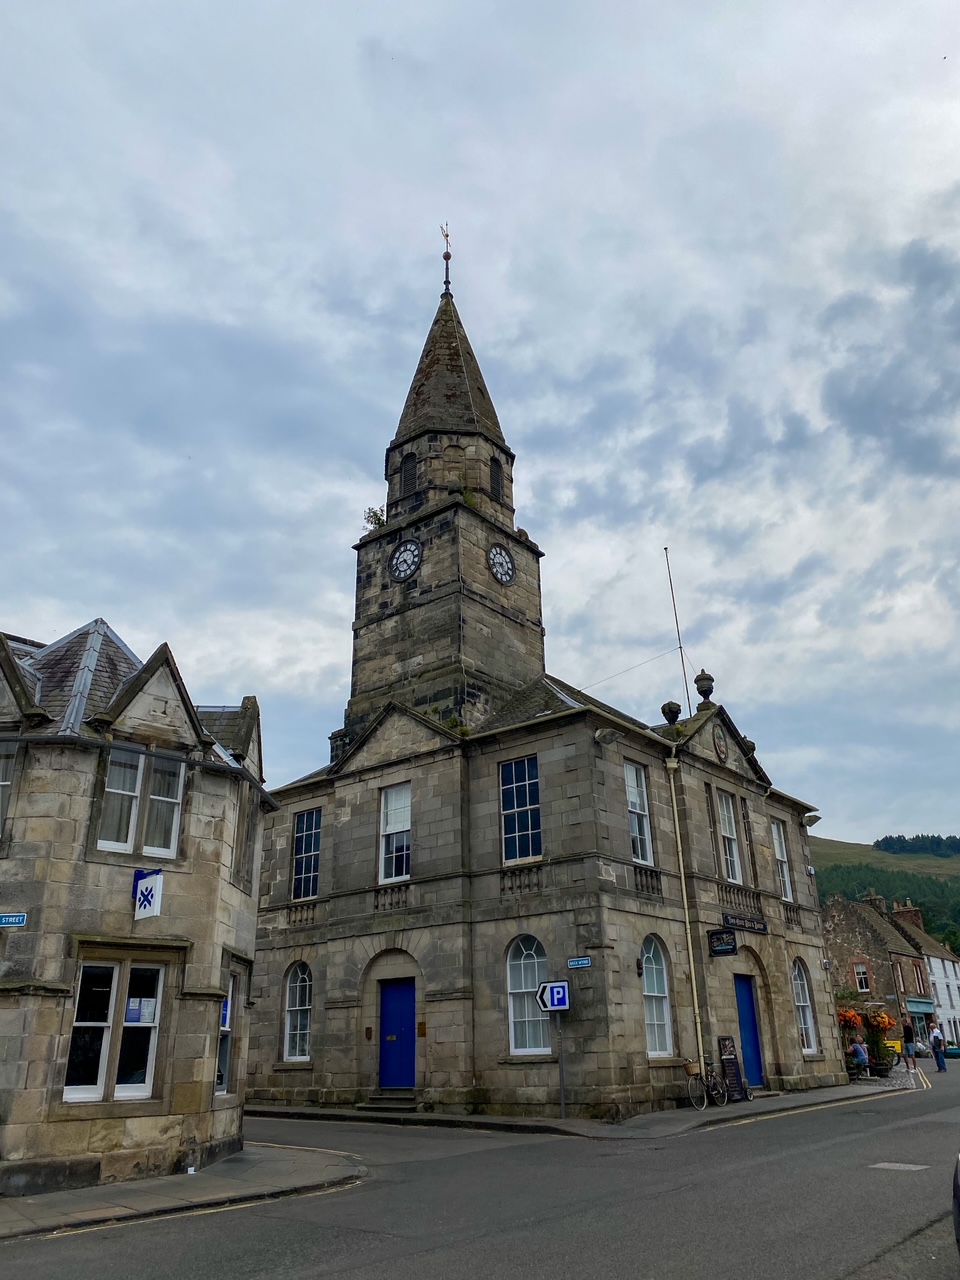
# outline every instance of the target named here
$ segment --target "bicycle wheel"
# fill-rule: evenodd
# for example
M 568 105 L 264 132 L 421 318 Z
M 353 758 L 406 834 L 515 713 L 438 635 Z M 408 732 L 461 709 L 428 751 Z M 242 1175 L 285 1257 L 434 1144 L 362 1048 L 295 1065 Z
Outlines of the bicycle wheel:
M 751 1087 L 744 1081 L 743 1087 L 745 1100 L 751 1102 L 754 1100 L 754 1093 Z
M 728 1098 L 728 1091 L 726 1083 L 723 1078 L 714 1075 L 709 1077 L 707 1085 L 712 1103 L 719 1107 L 726 1105 Z
M 689 1098 L 691 1103 L 697 1111 L 702 1111 L 706 1108 L 707 1102 L 707 1094 L 703 1078 L 700 1074 L 689 1076 L 687 1080 L 687 1089 Z

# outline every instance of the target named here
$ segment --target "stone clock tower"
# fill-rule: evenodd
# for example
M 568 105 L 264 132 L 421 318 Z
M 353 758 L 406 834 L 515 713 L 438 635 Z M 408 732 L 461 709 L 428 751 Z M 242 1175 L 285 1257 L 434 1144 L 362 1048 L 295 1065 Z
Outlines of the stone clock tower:
M 351 691 L 343 729 L 331 736 L 334 759 L 390 700 L 451 723 L 477 728 L 502 700 L 545 672 L 539 562 L 542 552 L 513 521 L 513 452 L 508 448 L 478 364 L 457 311 L 450 288 L 448 264 L 445 286 L 393 439 L 386 452 L 385 476 L 388 486 L 385 525 L 364 536 L 355 547 L 358 557 Z

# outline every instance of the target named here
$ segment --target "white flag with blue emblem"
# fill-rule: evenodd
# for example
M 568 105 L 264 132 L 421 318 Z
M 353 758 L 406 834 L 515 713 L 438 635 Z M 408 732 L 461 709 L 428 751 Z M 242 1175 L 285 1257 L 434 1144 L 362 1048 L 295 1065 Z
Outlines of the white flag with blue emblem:
M 162 871 L 158 870 L 143 872 L 136 872 L 134 886 L 135 920 L 139 920 L 160 915 L 162 894 Z

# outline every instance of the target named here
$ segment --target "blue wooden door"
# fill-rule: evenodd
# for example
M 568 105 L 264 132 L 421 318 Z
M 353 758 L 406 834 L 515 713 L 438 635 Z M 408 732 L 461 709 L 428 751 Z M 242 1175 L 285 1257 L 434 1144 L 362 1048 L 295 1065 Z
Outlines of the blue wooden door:
M 749 1084 L 758 1088 L 764 1084 L 764 1073 L 756 1005 L 754 978 L 748 975 L 736 974 L 734 976 L 744 1074 Z
M 413 977 L 380 981 L 380 1037 L 379 1084 L 381 1088 L 414 1088 L 416 1075 L 416 1003 L 415 980 Z

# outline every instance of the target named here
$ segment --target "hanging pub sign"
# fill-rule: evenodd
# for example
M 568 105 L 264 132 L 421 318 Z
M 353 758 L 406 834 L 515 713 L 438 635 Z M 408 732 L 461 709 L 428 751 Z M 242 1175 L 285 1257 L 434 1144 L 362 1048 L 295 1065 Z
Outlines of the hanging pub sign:
M 727 1086 L 728 1096 L 731 1101 L 740 1101 L 745 1100 L 746 1096 L 735 1040 L 732 1036 L 718 1036 L 718 1042 L 721 1071 Z
M 707 932 L 708 947 L 710 956 L 714 957 L 729 956 L 734 956 L 738 954 L 738 948 L 736 934 L 733 929 L 714 929 Z
M 764 918 L 756 916 L 723 912 L 722 917 L 723 924 L 731 928 L 761 934 L 767 934 L 768 926 Z

